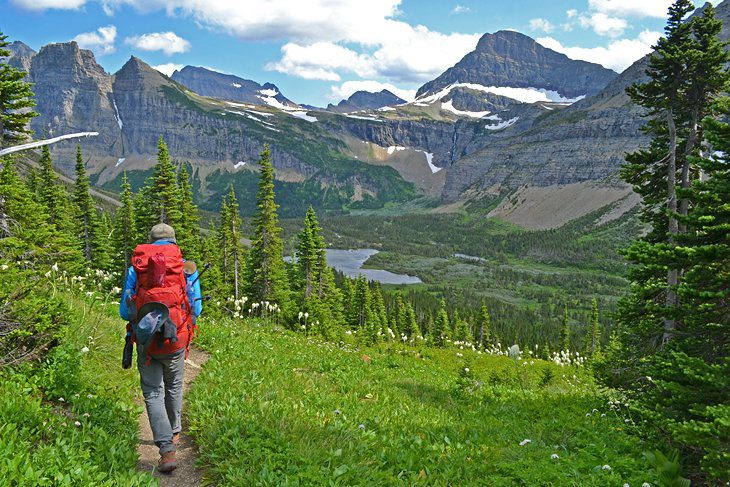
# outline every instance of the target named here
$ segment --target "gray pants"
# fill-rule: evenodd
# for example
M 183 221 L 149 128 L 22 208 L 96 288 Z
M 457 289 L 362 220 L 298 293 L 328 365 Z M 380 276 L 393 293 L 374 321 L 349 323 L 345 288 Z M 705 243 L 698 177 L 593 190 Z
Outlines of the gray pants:
M 161 356 L 152 356 L 150 363 L 146 365 L 148 359 L 145 347 L 137 347 L 137 362 L 142 390 L 155 444 L 159 448 L 160 454 L 177 450 L 172 442 L 172 435 L 181 432 L 181 416 L 183 393 L 184 363 L 184 350 L 174 354 Z

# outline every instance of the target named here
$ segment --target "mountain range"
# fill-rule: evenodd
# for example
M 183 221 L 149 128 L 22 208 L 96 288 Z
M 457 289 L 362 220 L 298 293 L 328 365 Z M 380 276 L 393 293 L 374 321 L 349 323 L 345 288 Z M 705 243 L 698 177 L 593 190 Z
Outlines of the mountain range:
M 299 213 L 309 204 L 332 211 L 382 207 L 387 204 L 414 200 L 445 209 L 476 203 L 491 208 L 493 214 L 526 226 L 552 227 L 607 205 L 615 205 L 614 218 L 636 205 L 636 198 L 616 177 L 626 153 L 646 144 L 641 110 L 630 102 L 624 89 L 645 76 L 646 56 L 620 74 L 592 63 L 570 59 L 515 31 L 501 31 L 482 36 L 473 52 L 418 90 L 414 101 L 407 102 L 385 89 L 379 93 L 358 92 L 338 104 L 322 109 L 296 104 L 271 83 L 261 83 L 199 67 L 186 66 L 167 77 L 134 56 L 115 74 L 106 73 L 91 54 L 73 42 L 45 45 L 37 53 L 21 42 L 12 43 L 10 64 L 26 71 L 34 86 L 40 115 L 31 122 L 35 133 L 57 134 L 95 130 L 101 135 L 83 142 L 94 184 L 115 190 L 124 170 L 137 186 L 148 175 L 155 160 L 157 139 L 162 135 L 175 159 L 189 164 L 195 175 L 199 204 L 213 210 L 230 184 L 242 191 L 255 191 L 257 158 L 265 143 L 271 147 L 283 213 Z M 72 172 L 75 145 L 67 143 L 53 146 L 54 160 L 63 171 Z M 718 17 L 730 26 L 730 3 L 724 1 L 716 7 Z

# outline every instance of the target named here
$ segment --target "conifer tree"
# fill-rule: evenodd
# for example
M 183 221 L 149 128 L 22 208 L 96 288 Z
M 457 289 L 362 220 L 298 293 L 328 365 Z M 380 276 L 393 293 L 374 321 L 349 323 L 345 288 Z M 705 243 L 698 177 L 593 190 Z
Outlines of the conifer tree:
M 375 281 L 373 284 L 371 291 L 371 303 L 373 315 L 377 323 L 378 329 L 382 332 L 384 336 L 387 335 L 388 323 L 387 311 L 382 293 L 381 287 L 379 282 Z
M 412 344 L 419 334 L 419 330 L 416 318 L 415 312 L 411 303 L 406 303 L 404 306 L 404 313 L 403 332 L 409 339 Z
M 46 208 L 48 217 L 48 223 L 52 224 L 58 231 L 64 233 L 70 238 L 73 232 L 72 227 L 73 225 L 70 218 L 70 204 L 65 190 L 61 184 L 57 175 L 54 170 L 51 157 L 48 146 L 43 146 L 40 160 L 41 168 L 41 183 L 40 200 Z
M 590 330 L 587 339 L 586 351 L 590 357 L 593 357 L 600 352 L 601 346 L 601 333 L 600 329 L 597 298 L 593 297 L 589 324 Z
M 274 199 L 274 169 L 271 162 L 269 147 L 265 146 L 260 159 L 260 174 L 259 189 L 257 195 L 257 212 L 254 218 L 254 233 L 248 259 L 247 274 L 248 295 L 255 301 L 267 300 L 276 303 L 284 310 L 288 310 L 290 302 L 288 277 L 283 259 L 283 243 L 280 236 L 281 230 L 279 226 L 277 211 L 278 206 Z
M 75 212 L 76 236 L 79 242 L 83 255 L 92 266 L 98 269 L 107 268 L 107 256 L 104 250 L 104 245 L 98 213 L 89 191 L 90 187 L 89 179 L 86 172 L 80 145 L 77 145 L 77 150 L 75 168 L 76 179 L 74 185 L 72 197 Z
M 241 292 L 241 282 L 243 275 L 243 266 L 245 254 L 241 241 L 242 235 L 242 223 L 239 211 L 239 207 L 232 185 L 221 209 L 226 211 L 221 217 L 221 225 L 220 234 L 225 245 L 222 249 L 226 270 L 225 278 L 229 279 L 229 284 L 235 299 L 239 299 Z
M 193 189 L 190 181 L 190 177 L 185 164 L 182 164 L 179 170 L 178 179 L 177 183 L 179 192 L 178 197 L 180 206 L 181 220 L 179 224 L 180 230 L 176 232 L 178 242 L 183 252 L 186 259 L 197 261 L 200 259 L 200 249 L 201 245 L 200 232 L 200 220 L 198 209 L 193 200 Z
M 31 133 L 28 127 L 30 120 L 39 114 L 31 110 L 35 105 L 35 99 L 30 84 L 25 81 L 26 73 L 9 66 L 8 59 L 10 52 L 6 47 L 10 44 L 7 40 L 7 36 L 0 32 L 0 149 L 25 140 Z
M 131 264 L 131 258 L 133 250 L 138 241 L 138 236 L 136 231 L 135 212 L 133 196 L 130 184 L 125 170 L 122 180 L 121 207 L 116 210 L 113 222 L 112 245 L 114 252 L 116 269 L 121 270 L 123 274 Z
M 136 200 L 138 232 L 141 235 L 147 235 L 152 226 L 158 223 L 165 223 L 171 225 L 176 231 L 176 236 L 180 229 L 182 214 L 180 210 L 180 200 L 175 167 L 171 162 L 169 152 L 164 141 L 161 136 L 158 141 L 157 163 L 154 168 L 152 176 L 138 194 Z
M 560 346 L 562 350 L 570 350 L 570 345 L 571 331 L 570 327 L 568 309 L 565 305 L 560 335 Z
M 360 332 L 365 330 L 370 313 L 371 307 L 370 290 L 366 278 L 361 274 L 355 281 L 351 303 L 349 309 L 349 324 Z
M 317 278 L 320 274 L 320 255 L 324 248 L 324 243 L 314 210 L 311 205 L 306 213 L 303 230 L 298 236 L 298 243 L 296 253 L 296 265 L 298 273 L 298 286 L 301 290 L 305 301 L 317 294 L 318 286 Z
M 484 348 L 487 344 L 491 343 L 491 317 L 487 308 L 486 305 L 482 304 L 480 310 L 478 317 L 478 326 L 477 343 L 480 348 Z
M 451 338 L 451 332 L 449 318 L 446 309 L 446 304 L 444 298 L 440 302 L 439 309 L 434 323 L 433 334 L 433 340 L 437 346 L 444 346 L 447 344 L 447 340 Z

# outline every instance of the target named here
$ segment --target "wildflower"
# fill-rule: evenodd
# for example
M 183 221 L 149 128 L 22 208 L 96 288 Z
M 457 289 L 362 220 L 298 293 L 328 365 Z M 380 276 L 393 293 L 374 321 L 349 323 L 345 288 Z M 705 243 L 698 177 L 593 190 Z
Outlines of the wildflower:
M 4 265 L 0 266 L 0 269 L 5 270 L 6 270 L 10 267 L 6 264 L 2 264 Z
M 365 425 L 363 424 L 361 424 L 357 427 L 361 430 L 365 430 Z
M 82 417 L 83 416 L 84 417 L 88 417 L 86 418 L 90 417 L 90 414 L 89 413 L 83 413 Z
M 75 426 L 80 427 L 81 425 L 82 424 L 78 421 L 76 421 L 74 422 Z
M 51 268 L 54 272 L 58 272 L 59 268 L 57 263 L 56 264 L 55 262 Z
M 467 367 L 465 367 L 464 370 L 466 373 L 469 373 L 470 371 L 471 370 Z
M 531 441 L 530 439 L 523 439 L 519 444 L 519 446 L 524 446 L 532 442 Z
M 641 487 L 652 487 L 650 483 L 646 482 L 644 482 Z
M 333 414 L 337 415 L 341 415 L 341 411 L 338 409 L 337 409 L 333 411 Z
M 586 413 L 586 417 L 591 417 L 591 413 Z
M 456 354 L 457 357 L 463 357 L 463 354 L 462 354 L 458 352 Z
M 300 311 L 298 314 L 298 319 L 302 320 L 300 319 L 303 317 L 304 313 Z
M 551 459 L 556 460 L 554 459 L 559 459 L 559 458 L 558 454 L 553 453 L 551 456 Z
M 625 484 L 624 482 L 623 487 L 630 487 L 630 484 L 626 483 Z
M 308 319 L 309 315 L 309 313 L 307 312 L 304 313 L 304 318 L 307 319 Z
M 602 418 L 606 417 L 606 414 L 604 413 L 602 413 L 600 417 Z
M 89 352 L 89 348 L 86 346 L 84 346 L 81 350 L 82 353 L 87 353 Z
M 603 471 L 604 470 L 607 471 L 611 471 L 612 469 L 609 464 L 608 466 L 607 464 L 601 467 Z
M 51 276 L 51 272 L 49 271 L 43 275 L 45 276 L 43 277 L 50 278 Z
M 630 423 L 631 420 L 627 418 L 627 419 L 624 420 L 625 423 Z
M 301 329 L 304 330 L 306 330 L 306 325 L 301 325 Z
M 87 397 L 88 399 L 92 399 L 93 397 L 93 395 L 92 394 L 88 394 Z
M 592 408 L 592 413 L 594 413 L 598 412 L 598 410 L 594 408 L 593 410 Z
M 65 402 L 65 399 L 63 397 L 59 397 L 59 402 Z

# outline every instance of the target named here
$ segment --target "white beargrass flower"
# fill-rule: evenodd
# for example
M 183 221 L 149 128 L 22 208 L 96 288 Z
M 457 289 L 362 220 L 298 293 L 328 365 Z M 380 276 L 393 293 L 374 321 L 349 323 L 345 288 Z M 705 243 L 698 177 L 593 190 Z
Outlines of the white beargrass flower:
M 559 459 L 559 458 L 558 454 L 553 453 L 551 456 L 551 459 L 556 460 L 554 459 Z
M 532 442 L 531 441 L 530 439 L 523 439 L 519 444 L 519 446 L 524 446 Z

